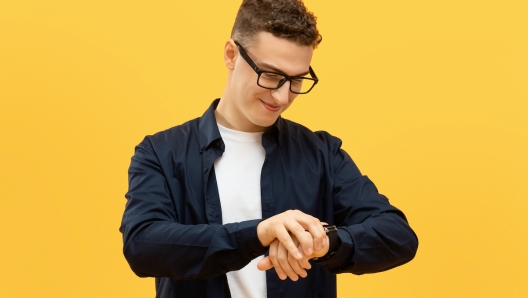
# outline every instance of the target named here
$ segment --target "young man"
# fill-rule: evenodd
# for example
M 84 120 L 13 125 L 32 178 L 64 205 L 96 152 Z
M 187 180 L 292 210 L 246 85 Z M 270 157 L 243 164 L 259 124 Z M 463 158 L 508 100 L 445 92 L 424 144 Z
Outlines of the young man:
M 231 36 L 224 46 L 224 60 L 229 74 L 222 98 L 215 100 L 202 117 L 145 138 L 137 147 L 130 166 L 128 200 L 121 227 L 124 240 L 124 253 L 133 271 L 140 277 L 156 277 L 157 297 L 336 297 L 336 273 L 348 272 L 358 274 L 388 270 L 414 258 L 418 243 L 402 212 L 392 206 L 367 177 L 362 176 L 350 157 L 340 147 L 341 141 L 325 132 L 315 133 L 302 126 L 279 117 L 298 95 L 309 92 L 319 80 L 310 65 L 314 49 L 321 40 L 314 17 L 299 0 L 244 0 L 239 10 Z

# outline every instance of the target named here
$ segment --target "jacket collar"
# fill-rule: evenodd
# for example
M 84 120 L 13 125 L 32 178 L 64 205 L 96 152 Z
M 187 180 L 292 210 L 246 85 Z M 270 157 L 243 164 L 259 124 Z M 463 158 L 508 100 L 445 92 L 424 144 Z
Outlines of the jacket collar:
M 200 153 L 207 149 L 213 144 L 217 143 L 221 138 L 220 132 L 219 132 L 216 119 L 214 112 L 217 106 L 221 99 L 215 99 L 199 120 L 199 131 Z M 280 146 L 280 141 L 282 137 L 282 131 L 281 127 L 283 121 L 281 117 L 279 116 L 275 123 L 271 126 L 266 129 L 263 135 L 263 137 L 275 142 Z

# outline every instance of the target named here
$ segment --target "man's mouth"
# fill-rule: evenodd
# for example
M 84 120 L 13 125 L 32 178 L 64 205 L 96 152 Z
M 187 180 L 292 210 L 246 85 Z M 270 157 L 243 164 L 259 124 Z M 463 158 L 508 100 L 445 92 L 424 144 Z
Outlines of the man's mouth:
M 262 103 L 265 108 L 272 112 L 277 112 L 279 111 L 281 107 L 279 106 L 272 105 L 265 102 L 261 100 Z

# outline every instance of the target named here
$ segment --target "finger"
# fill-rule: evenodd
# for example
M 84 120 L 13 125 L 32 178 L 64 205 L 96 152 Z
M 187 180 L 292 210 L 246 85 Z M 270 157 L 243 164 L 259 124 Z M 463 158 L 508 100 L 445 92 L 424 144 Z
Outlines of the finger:
M 270 269 L 273 268 L 273 265 L 269 256 L 267 256 L 265 257 L 257 263 L 257 269 L 261 271 L 265 271 Z
M 311 269 L 311 265 L 309 261 L 311 259 L 305 256 L 302 260 L 298 261 L 300 267 L 306 269 Z M 302 276 L 305 277 L 307 276 Z
M 269 251 L 269 258 L 278 276 L 281 280 L 285 280 L 287 277 L 287 275 L 282 268 L 282 267 L 279 262 L 278 257 L 278 247 L 280 243 L 279 241 L 275 240 L 270 244 Z
M 291 260 L 295 261 L 291 263 L 297 263 L 297 260 L 294 258 L 292 256 L 290 261 L 288 250 L 280 243 L 279 242 L 277 256 L 279 263 L 282 268 L 282 269 L 286 274 L 292 281 L 297 281 L 299 277 L 291 265 L 290 262 Z
M 316 218 L 307 214 L 305 214 L 300 211 L 296 211 L 294 214 L 294 217 L 298 223 L 302 225 L 304 229 L 310 233 L 313 239 L 313 246 L 315 250 L 319 250 L 326 245 L 326 234 L 323 227 L 323 224 Z M 303 250 L 306 250 L 307 245 L 303 243 Z
M 303 260 L 299 261 L 294 258 L 290 255 L 288 253 L 288 262 L 290 266 L 296 275 L 300 276 L 304 278 L 307 276 L 307 273 L 305 269 L 303 269 L 300 263 L 301 262 L 306 259 L 308 258 L 304 257 Z
M 277 227 L 276 232 L 276 237 L 292 255 L 297 259 L 302 259 L 303 255 L 297 247 L 296 243 L 293 241 L 292 237 L 288 231 L 299 234 L 304 237 L 303 241 L 306 243 L 310 241 L 311 245 L 313 245 L 313 241 L 310 235 L 310 240 L 306 240 L 306 236 L 301 234 L 305 233 L 304 229 L 299 224 L 292 220 L 292 221 L 288 222 L 283 226 Z M 302 233 L 298 231 L 302 231 Z
M 311 269 L 311 265 L 308 258 L 303 258 L 302 260 L 298 261 L 300 267 L 306 269 L 305 271 Z M 305 276 L 304 276 L 302 277 L 307 277 Z
M 285 223 L 285 226 L 298 241 L 301 245 L 299 246 L 306 256 L 311 256 L 314 251 L 314 245 L 315 241 L 311 233 L 307 232 L 303 226 L 297 221 L 293 220 L 294 221 L 289 221 Z M 300 260 L 302 258 L 296 257 L 297 260 Z
M 311 265 L 309 262 L 309 261 L 311 258 L 305 255 L 302 259 L 298 261 L 299 266 L 302 268 L 309 269 L 311 269 Z M 298 249 L 302 251 L 302 248 L 297 238 L 293 235 L 292 234 L 292 239 L 294 242 L 298 247 Z M 289 259 L 290 258 L 293 256 L 289 255 Z M 306 232 L 304 233 L 308 233 L 308 234 L 310 233 Z M 291 267 L 295 269 L 293 266 Z M 292 263 L 291 261 L 290 264 Z M 297 271 L 296 269 L 295 271 Z
M 313 238 L 313 245 L 315 250 L 319 250 L 324 246 L 326 245 L 326 234 L 322 225 L 320 224 L 313 224 L 308 227 L 307 230 L 310 233 Z
M 322 246 L 323 247 L 320 247 L 316 250 L 320 250 L 321 249 L 328 244 L 328 237 L 324 238 L 323 237 Z M 323 226 L 327 225 L 329 224 L 325 222 L 321 222 L 322 227 Z M 323 231 L 324 233 L 324 229 L 323 227 Z M 315 247 L 315 244 L 314 245 Z

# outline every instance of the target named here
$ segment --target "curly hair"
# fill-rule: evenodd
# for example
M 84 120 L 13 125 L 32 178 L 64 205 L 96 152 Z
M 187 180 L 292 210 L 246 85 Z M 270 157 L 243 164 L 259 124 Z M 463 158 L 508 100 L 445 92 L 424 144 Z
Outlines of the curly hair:
M 316 47 L 323 40 L 317 28 L 316 18 L 313 13 L 308 11 L 301 0 L 243 0 L 236 17 L 235 21 L 231 34 L 231 38 L 243 44 L 252 43 L 254 35 L 262 31 L 268 32 L 277 37 L 285 38 L 298 44 Z

